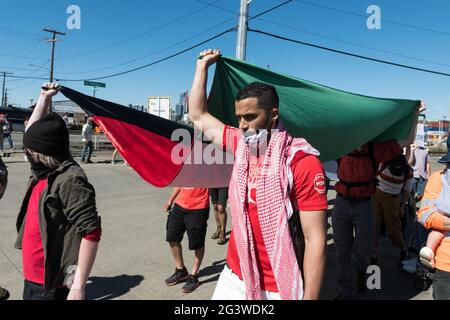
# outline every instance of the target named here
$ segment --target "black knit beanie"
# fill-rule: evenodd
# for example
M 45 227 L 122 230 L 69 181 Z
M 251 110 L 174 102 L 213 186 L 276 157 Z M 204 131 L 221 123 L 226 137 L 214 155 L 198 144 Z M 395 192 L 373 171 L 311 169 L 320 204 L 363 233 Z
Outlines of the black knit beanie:
M 50 113 L 41 119 L 33 123 L 24 134 L 23 139 L 23 146 L 41 154 L 53 156 L 61 160 L 65 160 L 70 155 L 69 150 L 69 133 L 64 120 L 56 113 Z

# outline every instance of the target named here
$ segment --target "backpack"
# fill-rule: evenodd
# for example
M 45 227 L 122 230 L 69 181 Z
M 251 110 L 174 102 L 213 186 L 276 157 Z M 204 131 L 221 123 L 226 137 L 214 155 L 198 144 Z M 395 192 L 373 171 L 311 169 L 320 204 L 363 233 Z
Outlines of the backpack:
M 0 199 L 2 198 L 6 189 L 8 181 L 8 172 L 7 168 L 5 164 L 0 157 Z

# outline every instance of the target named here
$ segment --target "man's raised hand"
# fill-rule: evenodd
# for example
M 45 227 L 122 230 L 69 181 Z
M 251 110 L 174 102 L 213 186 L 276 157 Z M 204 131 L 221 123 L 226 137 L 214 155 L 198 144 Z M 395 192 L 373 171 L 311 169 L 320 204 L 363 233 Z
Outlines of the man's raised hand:
M 41 95 L 43 95 L 49 98 L 53 97 L 53 96 L 57 95 L 60 89 L 60 85 L 57 83 L 44 83 L 41 88 Z
M 206 67 L 208 67 L 213 64 L 216 63 L 221 54 L 220 50 L 214 49 L 215 50 L 209 49 L 201 52 L 198 59 L 198 63 L 204 63 Z

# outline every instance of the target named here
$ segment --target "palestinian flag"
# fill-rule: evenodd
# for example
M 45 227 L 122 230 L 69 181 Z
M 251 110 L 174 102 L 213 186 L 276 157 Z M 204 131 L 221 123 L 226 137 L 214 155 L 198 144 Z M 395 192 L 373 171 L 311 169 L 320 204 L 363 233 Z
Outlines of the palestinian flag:
M 321 152 L 320 158 L 323 162 L 334 160 L 350 152 L 356 148 L 370 141 L 384 141 L 395 139 L 404 147 L 414 141 L 416 125 L 418 120 L 420 100 L 413 100 L 371 97 L 336 89 L 287 75 L 280 74 L 239 60 L 223 57 L 218 60 L 209 99 L 209 112 L 217 118 L 228 125 L 237 126 L 237 120 L 234 110 L 234 101 L 238 91 L 246 85 L 255 81 L 268 83 L 276 87 L 280 102 L 280 117 L 290 134 L 295 137 L 303 137 Z M 369 75 L 366 81 L 371 81 Z
M 208 103 L 210 113 L 228 125 L 237 126 L 234 103 L 235 97 L 241 88 L 254 81 L 266 82 L 276 87 L 280 100 L 280 116 L 290 134 L 296 137 L 303 137 L 322 153 L 320 157 L 323 162 L 337 159 L 369 141 L 383 141 L 395 139 L 403 146 L 413 142 L 418 118 L 418 100 L 391 99 L 364 96 L 335 89 L 290 76 L 280 74 L 234 59 L 222 57 L 218 60 Z M 202 136 L 189 127 L 168 120 L 107 101 L 85 95 L 62 86 L 61 92 L 68 98 L 76 103 L 95 119 L 102 130 L 126 160 L 144 180 L 158 187 L 176 186 L 197 187 L 224 187 L 228 185 L 232 170 L 232 155 L 225 153 L 202 140 Z M 207 162 L 204 158 L 212 158 L 217 161 Z
M 128 163 L 146 181 L 157 187 L 179 186 L 190 187 L 228 187 L 233 165 L 233 157 L 229 153 L 225 153 L 207 142 L 202 141 L 202 135 L 190 127 L 146 113 L 104 100 L 88 96 L 68 88 L 61 86 L 61 93 L 77 104 L 91 116 Z M 208 162 L 208 158 L 214 160 Z

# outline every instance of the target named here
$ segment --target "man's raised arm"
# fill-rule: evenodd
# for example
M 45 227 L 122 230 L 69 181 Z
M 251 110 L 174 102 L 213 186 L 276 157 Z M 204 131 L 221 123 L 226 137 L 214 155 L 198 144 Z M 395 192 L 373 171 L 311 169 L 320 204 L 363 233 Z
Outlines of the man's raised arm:
M 216 62 L 220 55 L 220 50 L 210 50 L 210 49 L 200 53 L 200 57 L 197 62 L 196 70 L 189 99 L 189 118 L 194 124 L 195 128 L 199 130 L 217 146 L 222 149 L 224 124 L 219 120 L 211 115 L 208 111 L 206 87 L 208 75 L 208 67 Z
M 26 126 L 25 131 L 35 122 L 46 116 L 49 112 L 49 108 L 51 101 L 52 97 L 58 93 L 60 88 L 59 84 L 53 83 L 45 83 L 42 87 L 41 93 L 31 116 Z

